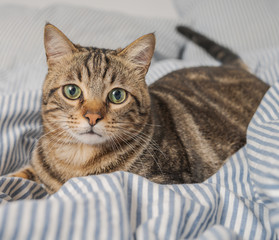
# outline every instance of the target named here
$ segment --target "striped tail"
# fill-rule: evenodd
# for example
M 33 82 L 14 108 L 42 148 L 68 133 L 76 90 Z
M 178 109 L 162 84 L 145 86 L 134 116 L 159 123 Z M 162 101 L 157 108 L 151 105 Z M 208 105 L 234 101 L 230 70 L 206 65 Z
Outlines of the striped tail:
M 185 26 L 177 26 L 177 31 L 192 41 L 205 50 L 209 54 L 214 58 L 219 61 L 224 65 L 241 68 L 242 69 L 248 70 L 248 68 L 246 65 L 239 56 L 226 47 L 222 46 L 203 35 Z

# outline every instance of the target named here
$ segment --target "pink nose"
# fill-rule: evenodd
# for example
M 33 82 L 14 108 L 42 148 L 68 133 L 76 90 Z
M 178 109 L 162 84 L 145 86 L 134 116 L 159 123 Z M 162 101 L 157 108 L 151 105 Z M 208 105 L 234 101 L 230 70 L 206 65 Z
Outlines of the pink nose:
M 102 119 L 101 115 L 100 115 L 96 113 L 87 113 L 83 116 L 86 118 L 87 118 L 90 125 L 93 126 L 100 120 Z

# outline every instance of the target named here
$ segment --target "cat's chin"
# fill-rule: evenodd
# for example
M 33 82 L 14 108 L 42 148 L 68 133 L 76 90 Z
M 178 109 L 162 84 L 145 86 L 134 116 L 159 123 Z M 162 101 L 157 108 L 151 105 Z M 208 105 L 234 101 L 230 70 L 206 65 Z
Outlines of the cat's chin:
M 85 133 L 81 134 L 75 134 L 75 137 L 79 142 L 90 145 L 94 145 L 101 144 L 107 141 L 107 138 L 95 133 Z

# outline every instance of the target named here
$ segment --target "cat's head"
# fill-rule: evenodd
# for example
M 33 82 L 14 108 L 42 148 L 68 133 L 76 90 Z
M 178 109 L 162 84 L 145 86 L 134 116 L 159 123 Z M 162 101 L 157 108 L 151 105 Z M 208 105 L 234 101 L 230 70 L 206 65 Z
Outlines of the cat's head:
M 112 50 L 89 47 L 83 47 L 73 44 L 61 31 L 51 24 L 46 24 L 45 29 L 44 40 L 48 66 L 48 73 L 45 80 L 43 88 L 42 115 L 44 127 L 48 132 L 52 131 L 60 135 L 60 139 L 66 142 L 79 142 L 87 144 L 100 144 L 117 139 L 122 140 L 128 139 L 138 132 L 145 125 L 148 120 L 150 109 L 150 98 L 145 80 L 145 76 L 147 72 L 154 52 L 155 44 L 155 39 L 154 34 L 147 34 L 138 39 L 123 49 Z

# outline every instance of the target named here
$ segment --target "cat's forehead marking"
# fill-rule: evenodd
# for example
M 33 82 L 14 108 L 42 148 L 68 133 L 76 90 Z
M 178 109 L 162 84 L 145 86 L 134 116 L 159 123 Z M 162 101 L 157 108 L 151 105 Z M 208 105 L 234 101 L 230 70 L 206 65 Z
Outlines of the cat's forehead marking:
M 88 95 L 88 97 L 99 96 L 105 91 L 105 89 L 109 87 L 114 84 L 119 77 L 119 71 L 113 67 L 115 66 L 113 55 L 114 56 L 117 54 L 116 51 L 107 49 L 102 49 L 91 47 L 87 47 L 85 48 L 79 47 L 80 52 L 83 56 L 77 58 L 77 62 L 79 66 L 75 70 L 75 78 L 84 85 Z
M 108 69 L 108 58 L 103 50 L 98 49 L 94 49 L 94 50 L 89 52 L 85 58 L 83 63 L 82 63 L 85 67 L 87 71 L 87 75 L 89 79 L 98 77 L 102 76 L 102 78 L 104 78 Z
M 83 67 L 84 66 L 86 68 L 88 77 L 90 78 L 91 75 L 90 66 L 89 66 L 91 58 L 92 58 L 92 54 L 91 51 L 85 59 Z

